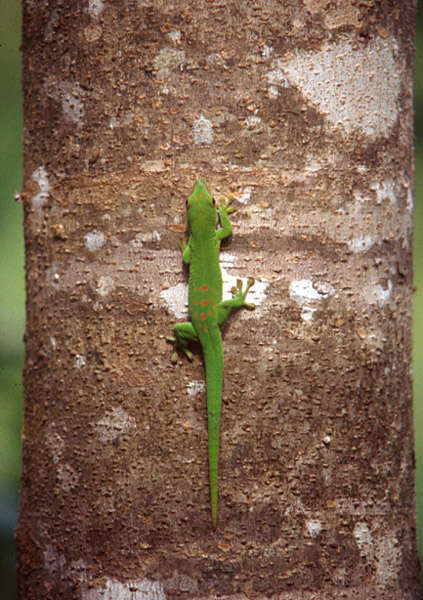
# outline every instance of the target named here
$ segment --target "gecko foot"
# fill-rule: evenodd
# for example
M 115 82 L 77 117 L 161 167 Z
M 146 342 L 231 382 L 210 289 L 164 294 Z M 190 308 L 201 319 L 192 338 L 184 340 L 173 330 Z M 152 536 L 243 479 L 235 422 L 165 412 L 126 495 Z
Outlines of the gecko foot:
M 231 197 L 225 198 L 221 198 L 220 203 L 220 210 L 224 211 L 226 214 L 230 214 L 236 211 L 236 209 L 232 204 L 234 198 L 230 196 Z
M 252 310 L 256 307 L 253 303 L 249 303 L 245 302 L 245 299 L 249 289 L 253 286 L 254 282 L 254 278 L 248 278 L 246 286 L 243 292 L 242 285 L 242 280 L 238 279 L 236 285 L 231 290 L 233 298 L 240 300 L 241 304 L 239 305 L 245 307 L 248 309 Z
M 189 360 L 191 361 L 193 357 L 192 353 L 188 348 L 183 346 L 175 337 L 171 336 L 166 336 L 166 340 L 174 345 L 174 350 L 171 357 L 171 361 L 172 363 L 176 363 L 178 358 L 178 351 L 183 351 Z

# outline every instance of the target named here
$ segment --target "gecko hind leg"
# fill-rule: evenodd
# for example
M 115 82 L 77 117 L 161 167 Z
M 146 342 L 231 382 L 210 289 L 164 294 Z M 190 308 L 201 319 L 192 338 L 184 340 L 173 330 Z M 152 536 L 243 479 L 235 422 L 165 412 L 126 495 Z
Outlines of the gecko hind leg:
M 190 341 L 198 341 L 198 337 L 191 322 L 183 322 L 181 323 L 176 323 L 173 330 L 174 336 L 167 336 L 166 339 L 174 345 L 174 350 L 171 359 L 173 363 L 177 361 L 179 351 L 180 352 L 184 352 L 188 359 L 192 361 L 192 352 L 187 348 Z

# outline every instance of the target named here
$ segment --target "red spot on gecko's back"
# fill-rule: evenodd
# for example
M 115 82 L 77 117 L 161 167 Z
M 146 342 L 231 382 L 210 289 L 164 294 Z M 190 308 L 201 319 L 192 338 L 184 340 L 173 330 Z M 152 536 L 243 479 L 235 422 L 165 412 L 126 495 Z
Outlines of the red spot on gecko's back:
M 206 313 L 201 313 L 200 315 L 200 319 L 204 321 L 207 317 Z
M 201 291 L 205 292 L 209 290 L 207 289 L 209 289 L 207 284 L 204 284 L 200 287 Z
M 204 299 L 203 301 L 202 299 L 201 305 L 203 306 L 207 306 L 209 302 L 208 300 Z

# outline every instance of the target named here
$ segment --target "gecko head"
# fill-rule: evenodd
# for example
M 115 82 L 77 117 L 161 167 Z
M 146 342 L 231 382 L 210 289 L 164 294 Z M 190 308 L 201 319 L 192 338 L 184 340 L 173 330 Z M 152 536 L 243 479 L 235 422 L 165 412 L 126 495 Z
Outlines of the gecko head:
M 208 187 L 206 182 L 202 179 L 198 179 L 195 184 L 192 192 L 187 201 L 188 220 L 191 226 L 193 221 L 202 222 L 206 225 L 210 225 L 215 229 L 217 221 L 217 213 L 215 201 L 211 192 Z

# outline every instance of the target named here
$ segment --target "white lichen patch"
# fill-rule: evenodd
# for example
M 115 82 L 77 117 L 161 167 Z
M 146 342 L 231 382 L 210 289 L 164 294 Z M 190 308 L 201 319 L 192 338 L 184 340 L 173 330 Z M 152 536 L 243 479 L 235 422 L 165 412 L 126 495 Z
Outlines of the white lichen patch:
M 112 276 L 107 275 L 105 276 L 100 276 L 98 279 L 97 284 L 95 288 L 96 293 L 102 297 L 108 296 L 115 288 L 115 282 Z
M 97 41 L 101 37 L 103 32 L 101 27 L 97 24 L 91 22 L 83 30 L 85 39 L 89 43 L 93 43 Z
M 188 285 L 183 283 L 179 283 L 174 286 L 167 288 L 160 293 L 160 296 L 165 302 L 170 311 L 174 314 L 177 319 L 188 318 Z
M 230 276 L 226 274 L 226 271 L 224 275 L 224 268 L 230 268 L 234 266 L 236 262 L 236 256 L 230 252 L 228 251 L 224 251 L 219 253 L 219 259 L 222 269 L 222 277 L 223 281 L 225 278 L 225 274 L 228 278 Z
M 199 394 L 203 394 L 203 393 L 205 389 L 205 385 L 203 381 L 191 381 L 186 385 L 187 391 L 189 396 L 194 396 Z
M 50 14 L 50 17 L 44 30 L 44 40 L 49 42 L 55 39 L 56 35 L 57 28 L 59 24 L 60 20 L 60 15 L 58 11 L 52 10 Z
M 211 53 L 206 56 L 206 61 L 209 66 L 218 67 L 222 67 L 226 64 L 224 59 L 220 53 L 218 52 L 214 52 L 216 53 Z
M 137 233 L 134 238 L 130 243 L 135 248 L 142 248 L 144 244 L 146 244 L 150 242 L 154 242 L 159 243 L 161 240 L 161 233 L 156 230 L 151 232 Z
M 53 262 L 50 267 L 46 270 L 46 282 L 47 280 L 49 284 L 55 284 L 57 285 L 60 281 L 60 274 L 59 274 L 57 265 Z
M 160 50 L 160 51 L 154 60 L 154 66 L 157 72 L 157 76 L 161 79 L 168 78 L 172 70 L 178 69 L 182 68 L 185 63 L 186 59 L 185 52 L 177 49 L 167 47 Z
M 372 284 L 366 286 L 363 290 L 363 294 L 366 301 L 370 304 L 376 304 L 379 308 L 383 308 L 388 301 L 392 293 L 393 287 L 393 282 L 389 279 L 386 285 L 376 284 L 372 285 Z
M 307 532 L 310 537 L 317 537 L 321 532 L 322 528 L 322 524 L 320 520 L 316 519 L 308 519 L 305 523 L 306 528 Z
M 274 73 L 281 69 L 289 83 L 299 89 L 306 99 L 310 102 L 334 125 L 344 128 L 347 134 L 356 131 L 360 131 L 370 138 L 377 138 L 381 136 L 388 136 L 398 117 L 398 107 L 397 102 L 401 87 L 401 77 L 394 54 L 397 50 L 394 39 L 389 36 L 385 39 L 377 37 L 367 45 L 359 45 L 345 39 L 339 39 L 336 44 L 330 43 L 325 44 L 321 51 L 300 51 L 291 59 L 274 61 Z
M 136 428 L 136 423 L 135 418 L 131 416 L 121 407 L 115 407 L 105 413 L 107 414 L 94 424 L 101 442 L 108 443 L 126 433 Z
M 85 242 L 85 246 L 91 251 L 95 251 L 103 247 L 106 243 L 106 239 L 104 234 L 100 231 L 94 231 L 87 233 L 84 237 Z
M 362 345 L 364 350 L 371 356 L 377 357 L 383 350 L 386 342 L 386 336 L 382 329 L 378 328 L 374 330 L 369 330 L 359 327 L 357 331 L 358 335 L 362 341 Z
M 407 184 L 407 210 L 411 213 L 413 213 L 414 209 L 414 199 L 412 190 L 410 184 Z
M 76 368 L 80 369 L 86 366 L 86 357 L 82 355 L 78 354 L 76 354 L 75 357 L 75 364 Z
M 57 468 L 57 478 L 59 483 L 62 490 L 66 492 L 70 492 L 78 485 L 80 477 L 79 473 L 69 464 L 59 464 Z
M 66 84 L 62 84 L 62 92 L 61 96 L 63 113 L 66 118 L 76 124 L 81 126 L 85 111 L 83 101 L 82 102 L 83 93 L 82 89 L 77 82 L 70 87 Z
M 167 597 L 163 586 L 160 582 L 145 578 L 140 580 L 128 581 L 123 583 L 114 579 L 110 579 L 103 583 L 98 587 L 93 587 L 92 582 L 81 594 L 81 600 L 166 600 Z
M 130 110 L 127 110 L 124 114 L 122 118 L 122 121 L 123 125 L 130 125 L 135 118 L 135 114 L 134 111 Z
M 374 558 L 374 545 L 369 527 L 365 522 L 358 522 L 355 526 L 353 531 L 353 535 L 355 539 L 361 555 L 369 562 L 372 562 Z
M 44 567 L 47 572 L 51 574 L 59 572 L 63 572 L 63 570 L 66 564 L 66 559 L 64 555 L 60 554 L 52 544 L 47 544 L 43 552 L 43 559 Z
M 274 48 L 273 47 L 268 45 L 269 44 L 263 44 L 262 48 L 261 49 L 261 53 L 263 57 L 263 58 L 268 59 L 273 54 L 274 50 Z
M 354 190 L 353 195 L 354 199 L 359 203 L 364 205 L 369 204 L 373 207 L 375 199 L 378 205 L 382 205 L 384 202 L 388 202 L 393 205 L 397 206 L 397 196 L 399 189 L 398 182 L 396 182 L 391 178 L 386 178 L 382 181 L 376 180 L 370 183 L 368 193 L 364 193 L 359 190 Z M 408 188 L 408 184 L 404 184 Z
M 193 123 L 193 129 L 194 145 L 203 145 L 212 144 L 213 140 L 213 127 L 211 121 L 207 119 L 202 115 Z
M 259 228 L 266 224 L 273 226 L 275 222 L 274 213 L 274 207 L 271 203 L 263 202 L 261 203 L 254 203 L 247 206 L 246 205 L 244 214 L 248 216 L 248 227 L 250 230 L 255 227 Z M 246 224 L 241 221 L 238 231 L 243 233 L 245 230 Z
M 323 169 L 324 165 L 318 160 L 314 157 L 312 157 L 309 163 L 305 164 L 303 169 L 304 173 L 308 174 L 312 174 L 317 173 Z
M 139 168 L 144 171 L 150 173 L 160 173 L 165 171 L 166 170 L 166 166 L 164 161 L 162 160 L 147 160 L 140 163 Z
M 51 423 L 47 428 L 45 436 L 46 444 L 50 451 L 52 455 L 52 460 L 54 464 L 58 464 L 60 461 L 65 449 L 65 441 L 62 437 L 56 430 L 55 424 Z
M 90 15 L 96 17 L 103 11 L 104 7 L 104 2 L 101 0 L 88 0 L 88 11 Z
M 117 118 L 116 116 L 112 116 L 110 119 L 109 124 L 110 129 L 115 129 L 120 127 L 127 126 L 131 124 L 136 114 L 132 111 L 126 111 L 121 118 Z
M 335 289 L 329 284 L 318 282 L 313 283 L 311 280 L 304 279 L 302 280 L 295 280 L 291 282 L 289 290 L 290 297 L 302 308 L 301 316 L 302 320 L 308 324 L 312 321 L 314 312 L 318 309 L 319 305 L 322 301 L 335 293 Z
M 362 253 L 379 248 L 385 240 L 395 243 L 400 240 L 404 247 L 408 248 L 411 243 L 412 223 L 412 212 L 404 209 L 404 204 L 408 203 L 409 193 L 409 187 L 406 182 L 399 181 L 395 182 L 387 178 L 380 181 L 372 181 L 366 190 L 353 190 L 353 202 L 344 204 L 331 219 L 328 233 L 336 243 L 345 242 L 353 253 Z M 311 231 L 311 226 L 315 226 L 316 222 L 311 215 L 308 222 L 304 227 Z M 329 215 L 321 213 L 320 221 L 323 222 L 329 219 Z
M 40 209 L 45 205 L 49 198 L 50 186 L 48 175 L 46 170 L 43 166 L 39 166 L 31 175 L 31 179 L 37 183 L 40 191 L 33 196 L 32 195 L 31 202 L 33 209 Z
M 141 249 L 142 248 L 144 243 L 143 240 L 143 234 L 139 233 L 137 233 L 134 238 L 130 242 L 131 246 L 137 249 Z
M 275 98 L 279 93 L 279 88 L 285 88 L 290 87 L 290 84 L 286 74 L 282 68 L 276 68 L 271 70 L 266 73 L 266 77 L 268 82 L 268 92 L 269 96 Z M 278 64 L 277 62 L 274 64 Z
M 371 186 L 371 189 L 375 191 L 377 204 L 381 204 L 386 201 L 388 201 L 394 204 L 396 203 L 395 184 L 394 180 L 388 178 L 381 182 L 377 182 Z
M 401 546 L 398 538 L 395 533 L 391 533 L 377 540 L 376 545 L 376 580 L 382 585 L 387 586 L 393 584 L 398 577 L 402 568 L 402 557 Z
M 245 187 L 247 188 L 243 189 L 237 199 L 241 204 L 248 204 L 251 199 L 252 193 L 252 188 L 250 187 Z
M 170 40 L 175 43 L 179 42 L 181 39 L 181 31 L 179 30 L 170 30 L 167 35 Z
M 67 571 L 70 576 L 75 579 L 81 582 L 87 580 L 87 565 L 85 561 L 81 558 L 71 562 Z
M 368 250 L 373 246 L 375 242 L 373 238 L 369 234 L 364 236 L 358 236 L 351 239 L 347 241 L 347 246 L 348 244 L 349 249 L 355 253 L 364 253 Z
M 46 95 L 55 99 L 60 102 L 64 116 L 69 121 L 75 123 L 78 127 L 82 126 L 85 113 L 83 100 L 85 93 L 84 91 L 78 82 L 66 81 L 60 81 L 54 76 L 52 75 L 47 77 L 44 83 L 44 88 Z
M 255 129 L 261 126 L 262 122 L 261 118 L 255 115 L 250 115 L 252 116 L 248 116 L 245 120 L 245 125 L 246 125 L 248 129 Z

